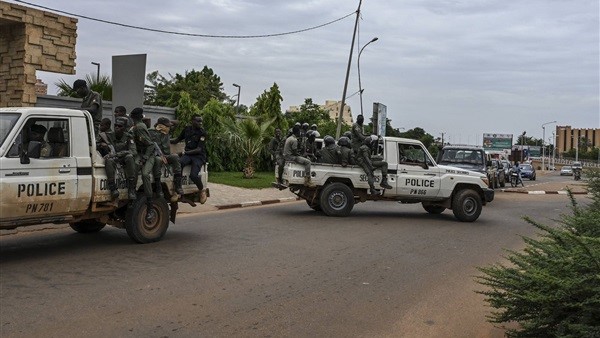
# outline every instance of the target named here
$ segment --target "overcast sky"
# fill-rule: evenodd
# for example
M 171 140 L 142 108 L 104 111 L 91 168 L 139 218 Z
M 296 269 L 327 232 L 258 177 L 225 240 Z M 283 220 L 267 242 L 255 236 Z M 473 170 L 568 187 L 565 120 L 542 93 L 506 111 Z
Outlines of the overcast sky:
M 418 126 L 436 137 L 445 132 L 445 140 L 455 143 L 482 144 L 482 133 L 520 134 L 525 130 L 530 137 L 542 138 L 542 124 L 555 120 L 561 125 L 570 125 L 576 128 L 600 128 L 599 0 L 400 0 L 363 0 L 359 25 L 358 48 L 376 36 L 380 39 L 364 49 L 360 61 L 365 116 L 370 117 L 373 101 L 385 104 L 394 127 L 410 129 Z M 180 36 L 125 28 L 80 18 L 78 25 L 76 76 L 39 72 L 39 77 L 49 84 L 49 94 L 57 93 L 53 84 L 60 78 L 69 82 L 97 71 L 92 62 L 101 62 L 101 74 L 111 75 L 111 56 L 147 53 L 147 73 L 156 70 L 165 75 L 211 67 L 221 78 L 225 92 L 232 96 L 238 93 L 233 83 L 241 84 L 241 103 L 248 106 L 275 82 L 279 85 L 284 99 L 281 108 L 302 104 L 307 97 L 317 102 L 341 100 L 355 15 L 333 24 L 303 33 L 261 39 L 229 39 Z M 287 32 L 316 26 L 342 17 L 355 11 L 359 0 L 215 0 L 145 1 L 113 0 L 91 1 L 39 0 L 32 3 L 90 17 L 149 28 L 197 34 L 230 35 L 257 35 Z M 359 90 L 355 48 L 347 96 Z M 357 94 L 347 100 L 355 116 L 361 110 Z M 550 123 L 546 128 L 546 140 L 551 136 L 554 126 Z

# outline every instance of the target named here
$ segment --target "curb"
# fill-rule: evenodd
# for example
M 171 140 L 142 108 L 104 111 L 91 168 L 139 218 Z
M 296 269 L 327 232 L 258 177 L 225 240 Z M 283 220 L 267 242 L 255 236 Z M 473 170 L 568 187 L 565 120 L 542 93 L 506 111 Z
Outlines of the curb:
M 530 194 L 534 195 L 553 194 L 564 195 L 568 195 L 568 191 L 531 191 L 517 190 L 513 190 L 501 189 L 500 191 L 508 193 L 513 193 Z M 589 194 L 588 192 L 570 192 L 574 195 L 578 195 Z
M 215 207 L 219 210 L 224 210 L 228 209 L 241 208 L 255 206 L 266 205 L 284 202 L 288 202 L 300 200 L 300 198 L 298 197 L 290 197 L 286 198 L 282 198 L 270 200 L 258 201 L 252 201 L 240 203 L 220 205 L 216 205 Z

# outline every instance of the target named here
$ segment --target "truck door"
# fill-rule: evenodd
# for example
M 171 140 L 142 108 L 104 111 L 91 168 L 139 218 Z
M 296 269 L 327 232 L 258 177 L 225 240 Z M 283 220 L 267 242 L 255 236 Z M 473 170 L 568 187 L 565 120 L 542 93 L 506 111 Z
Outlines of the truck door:
M 71 154 L 70 125 L 68 117 L 38 117 L 32 116 L 15 128 L 20 128 L 19 132 L 15 134 L 12 140 L 5 140 L 11 144 L 7 153 L 0 158 L 1 164 L 1 176 L 2 202 L 0 206 L 0 213 L 3 218 L 3 222 L 18 219 L 21 223 L 29 218 L 34 219 L 47 218 L 48 221 L 55 221 L 70 216 L 72 212 L 77 211 L 71 205 L 77 205 L 77 170 L 75 158 Z M 22 163 L 25 153 L 29 163 Z
M 441 180 L 438 167 L 434 166 L 427 151 L 419 145 L 399 142 L 398 145 L 397 190 L 397 194 L 404 197 L 433 198 L 437 196 L 440 190 Z

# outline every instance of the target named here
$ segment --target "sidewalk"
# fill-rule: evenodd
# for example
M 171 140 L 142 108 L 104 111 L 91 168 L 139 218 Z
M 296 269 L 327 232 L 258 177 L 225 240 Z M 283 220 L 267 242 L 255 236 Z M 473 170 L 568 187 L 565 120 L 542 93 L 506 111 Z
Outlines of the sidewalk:
M 285 202 L 296 201 L 297 197 L 287 189 L 285 190 L 279 190 L 275 188 L 251 189 L 241 188 L 214 183 L 209 183 L 209 188 L 210 196 L 204 205 L 197 203 L 196 207 L 181 203 L 179 207 L 179 212 L 183 214 L 228 209 L 251 206 L 264 205 Z
M 587 182 L 583 180 L 575 181 L 572 176 L 562 176 L 560 181 L 552 182 L 544 182 L 524 180 L 524 187 L 511 187 L 508 182 L 505 188 L 502 188 L 498 191 L 513 193 L 538 194 L 568 194 L 567 189 L 570 189 L 573 194 L 587 194 Z M 538 178 L 548 175 L 556 175 L 556 172 L 548 172 L 538 171 L 537 174 Z

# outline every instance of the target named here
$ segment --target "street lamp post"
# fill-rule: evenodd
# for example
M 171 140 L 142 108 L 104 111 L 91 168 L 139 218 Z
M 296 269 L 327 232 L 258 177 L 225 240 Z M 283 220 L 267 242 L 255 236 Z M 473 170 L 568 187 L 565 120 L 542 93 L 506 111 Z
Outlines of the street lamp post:
M 238 88 L 237 100 L 236 109 L 236 114 L 240 115 L 239 114 L 239 108 L 240 96 L 241 86 L 237 84 L 234 83 L 233 86 Z
M 358 7 L 356 11 L 356 17 L 353 34 L 349 56 L 344 86 L 343 90 L 342 101 L 340 107 L 340 111 L 338 117 L 336 133 L 336 140 L 340 137 L 342 121 L 343 121 L 343 114 L 345 103 L 345 99 L 347 91 L 348 83 L 349 76 L 354 45 L 358 25 L 358 21 L 360 16 L 360 8 L 363 0 L 360 0 Z
M 96 62 L 91 62 L 91 64 L 92 64 L 96 66 L 97 66 L 97 76 L 96 80 L 99 84 L 100 76 L 100 63 Z
M 360 105 L 361 111 L 361 115 L 363 115 L 363 106 L 362 95 L 363 91 L 361 83 L 360 62 L 360 57 L 365 47 L 366 47 L 371 43 L 377 41 L 378 39 L 379 38 L 375 37 L 371 40 L 361 48 L 358 54 L 357 61 L 358 72 L 359 88 Z
M 544 158 L 545 160 L 545 125 L 550 124 L 556 123 L 558 121 L 552 121 L 550 122 L 549 122 L 542 124 L 543 133 L 542 142 L 542 171 L 545 171 Z
M 525 162 L 524 161 L 524 143 L 525 139 L 526 131 L 524 131 L 521 136 L 521 163 Z
M 552 137 L 552 146 L 553 144 L 552 151 L 553 151 L 552 158 L 552 165 L 554 169 L 555 170 L 556 170 L 555 166 L 555 162 L 556 146 L 556 142 L 555 133 L 553 130 Z

